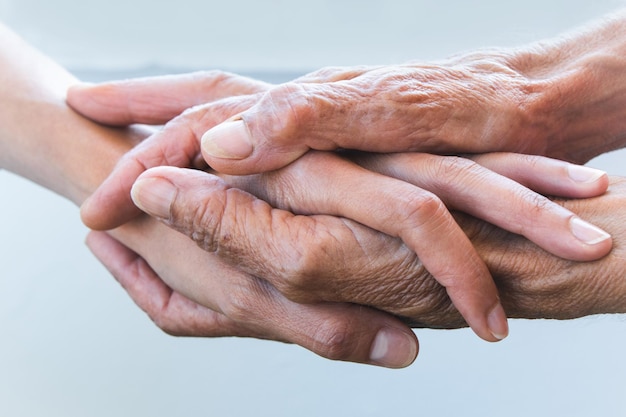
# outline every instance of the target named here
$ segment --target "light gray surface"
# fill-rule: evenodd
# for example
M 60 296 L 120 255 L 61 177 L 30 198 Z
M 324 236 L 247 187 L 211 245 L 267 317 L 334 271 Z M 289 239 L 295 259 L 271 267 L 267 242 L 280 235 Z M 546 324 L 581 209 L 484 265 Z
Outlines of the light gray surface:
M 90 255 L 82 242 L 86 230 L 80 225 L 75 207 L 50 193 L 5 172 L 0 172 L 1 205 L 0 264 L 0 416 L 155 416 L 201 415 L 248 416 L 391 415 L 626 416 L 625 381 L 626 321 L 620 316 L 587 318 L 568 322 L 512 321 L 510 338 L 494 345 L 480 341 L 468 331 L 418 331 L 422 351 L 416 363 L 406 370 L 394 371 L 327 361 L 299 348 L 270 342 L 238 339 L 189 340 L 168 337 L 158 331 L 131 302 L 104 269 Z M 122 71 L 149 64 L 190 68 L 209 66 L 286 72 L 335 63 L 388 62 L 417 57 L 441 57 L 458 50 L 493 44 L 507 45 L 551 35 L 614 8 L 619 1 L 535 1 L 510 3 L 487 1 L 472 5 L 467 2 L 356 1 L 284 2 L 232 2 L 86 1 L 0 0 L 0 17 L 59 60 L 73 67 Z M 626 176 L 623 151 L 593 161 L 594 165 Z M 295 32 L 292 37 L 279 34 L 282 23 Z M 204 25 L 206 42 L 198 38 L 200 25 Z M 192 44 L 184 50 L 175 46 L 187 41 Z M 175 24 L 166 23 L 171 16 L 178 18 Z M 246 29 L 234 37 L 235 27 Z M 205 52 L 197 59 L 196 50 Z

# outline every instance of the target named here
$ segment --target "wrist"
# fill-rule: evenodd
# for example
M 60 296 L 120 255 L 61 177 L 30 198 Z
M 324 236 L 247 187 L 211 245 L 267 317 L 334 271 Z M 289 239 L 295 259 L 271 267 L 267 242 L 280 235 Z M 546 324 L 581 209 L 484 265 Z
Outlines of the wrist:
M 576 33 L 554 40 L 536 44 L 517 50 L 511 55 L 510 66 L 525 79 L 521 95 L 522 129 L 515 134 L 536 145 L 531 145 L 533 152 L 578 163 L 583 163 L 600 154 L 626 146 L 626 119 L 623 114 L 626 107 L 626 10 Z
M 0 36 L 3 40 L 0 51 L 0 168 L 4 168 L 33 181 L 78 203 L 91 193 L 108 174 L 120 156 L 146 134 L 137 131 L 106 128 L 87 120 L 70 109 L 65 102 L 65 94 L 69 86 L 75 83 L 76 79 L 60 66 L 24 42 L 9 30 L 0 25 Z

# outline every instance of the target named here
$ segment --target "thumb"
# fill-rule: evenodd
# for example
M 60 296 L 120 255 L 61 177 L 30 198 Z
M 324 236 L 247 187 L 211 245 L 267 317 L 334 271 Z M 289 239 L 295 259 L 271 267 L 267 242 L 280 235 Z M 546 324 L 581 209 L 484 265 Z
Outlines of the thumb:
M 264 93 L 257 103 L 249 109 L 210 129 L 202 136 L 201 145 L 203 156 L 209 165 L 219 172 L 236 175 L 244 175 L 274 170 L 285 166 L 297 159 L 310 149 L 325 150 L 332 150 L 344 145 L 333 140 L 326 140 L 327 132 L 332 128 L 328 125 L 320 129 L 316 128 L 316 122 L 327 119 L 323 109 L 310 96 L 327 88 L 323 85 L 292 82 L 275 87 Z
M 192 170 L 183 170 L 171 167 L 159 167 L 147 171 L 139 177 L 132 190 L 133 200 L 141 209 L 192 239 L 202 248 L 236 267 L 235 271 L 244 272 L 254 264 L 265 264 L 276 271 L 263 274 L 250 274 L 263 279 L 267 286 L 243 291 L 254 298 L 240 298 L 232 307 L 227 304 L 232 300 L 237 300 L 236 291 L 227 291 L 228 299 L 218 305 L 227 317 L 251 320 L 257 329 L 269 324 L 271 329 L 278 329 L 278 339 L 297 343 L 327 358 L 372 364 L 395 368 L 408 366 L 416 358 L 419 343 L 411 330 L 397 318 L 381 311 L 349 303 L 331 303 L 324 300 L 308 303 L 297 302 L 277 293 L 281 289 L 290 285 L 280 273 L 286 261 L 278 259 L 297 256 L 297 250 L 291 255 L 277 247 L 293 248 L 288 235 L 303 236 L 293 232 L 303 217 L 276 210 L 271 210 L 269 205 L 238 189 L 229 188 L 220 178 Z M 176 242 L 170 238 L 169 250 L 157 259 L 170 270 L 182 252 L 185 256 L 185 263 L 181 267 L 189 271 L 187 283 L 209 275 L 195 265 L 208 265 L 207 253 L 197 248 L 188 248 L 183 252 L 176 250 Z M 209 305 L 201 297 L 214 297 L 219 291 L 195 292 L 191 295 L 202 304 Z M 228 283 L 236 283 L 236 273 L 230 270 Z M 273 302 L 257 303 L 265 296 L 272 296 Z M 144 233 L 141 238 L 151 239 Z M 237 289 L 246 284 L 236 284 Z M 276 308 L 271 308 L 278 301 Z
M 371 152 L 403 152 L 417 150 L 441 151 L 441 140 L 431 137 L 434 133 L 422 125 L 430 123 L 426 117 L 433 108 L 408 102 L 392 79 L 384 83 L 371 77 L 362 76 L 351 79 L 324 83 L 308 83 L 294 82 L 278 85 L 265 92 L 254 106 L 207 131 L 202 137 L 202 153 L 208 164 L 219 172 L 235 175 L 243 175 L 275 170 L 285 166 L 297 159 L 311 149 L 325 151 L 340 149 L 350 149 Z M 449 116 L 445 114 L 437 118 L 444 120 Z

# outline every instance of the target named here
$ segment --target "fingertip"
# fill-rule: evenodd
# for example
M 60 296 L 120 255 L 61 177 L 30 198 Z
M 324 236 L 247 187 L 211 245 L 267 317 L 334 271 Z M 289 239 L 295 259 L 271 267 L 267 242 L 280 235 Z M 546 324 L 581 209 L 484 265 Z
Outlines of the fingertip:
M 102 199 L 97 196 L 92 196 L 84 201 L 80 208 L 80 218 L 84 225 L 93 230 L 98 231 L 105 231 L 113 229 L 120 226 L 136 217 L 142 213 L 132 202 L 129 196 L 129 203 L 124 205 L 110 204 L 101 204 Z
M 131 197 L 136 206 L 146 213 L 161 219 L 168 219 L 170 215 L 171 206 L 175 200 L 178 190 L 175 184 L 165 178 L 153 176 L 152 177 L 140 176 L 135 182 L 131 189 Z
M 250 156 L 254 150 L 252 138 L 243 120 L 239 117 L 224 122 L 208 130 L 201 138 L 201 146 L 203 154 L 208 158 L 214 158 L 230 160 L 241 160 Z
M 583 220 L 577 216 L 572 216 L 569 222 L 570 232 L 583 246 L 568 258 L 577 261 L 590 261 L 599 259 L 609 253 L 613 244 L 611 235 L 602 229 Z
M 90 230 L 85 237 L 85 241 L 84 239 L 85 244 L 93 254 L 94 248 L 97 244 L 97 232 L 92 231 L 94 230 Z
M 492 341 L 500 341 L 504 339 L 508 336 L 509 332 L 508 322 L 506 314 L 503 307 L 499 301 L 494 308 L 490 311 L 487 317 L 487 321 L 488 327 L 492 337 L 485 340 Z
M 600 195 L 607 191 L 609 184 L 609 179 L 608 175 L 605 171 L 581 165 L 571 164 L 568 163 L 566 169 L 568 177 L 576 187 L 576 194 L 572 197 L 590 197 Z
M 80 207 L 80 216 L 82 223 L 90 229 L 99 231 L 107 229 L 102 227 L 100 215 L 99 217 L 97 213 L 94 213 L 93 202 L 93 196 L 87 198 Z
M 413 332 L 409 331 L 405 331 L 394 327 L 383 327 L 377 333 L 372 343 L 369 356 L 370 364 L 390 368 L 403 368 L 412 364 L 415 360 L 419 351 L 419 345 L 418 340 Z
M 567 169 L 568 174 L 570 178 L 574 181 L 578 183 L 592 183 L 598 181 L 602 177 L 608 175 L 604 171 L 582 165 L 568 164 Z

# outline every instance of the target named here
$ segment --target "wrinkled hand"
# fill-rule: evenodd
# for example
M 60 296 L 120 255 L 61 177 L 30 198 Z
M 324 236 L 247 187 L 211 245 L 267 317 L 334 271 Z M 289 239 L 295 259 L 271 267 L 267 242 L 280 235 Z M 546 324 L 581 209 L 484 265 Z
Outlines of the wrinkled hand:
M 415 264 L 430 270 L 406 241 L 401 232 L 381 234 L 363 225 L 364 221 L 353 214 L 353 207 L 366 206 L 368 215 L 379 222 L 376 229 L 396 227 L 401 230 L 411 226 L 405 219 L 419 225 L 419 217 L 411 221 L 412 207 L 397 213 L 389 204 L 395 193 L 409 193 L 399 185 L 411 185 L 366 170 L 334 154 L 312 152 L 283 170 L 257 176 L 220 178 L 203 172 L 166 167 L 154 168 L 141 175 L 132 190 L 133 199 L 140 208 L 193 239 L 202 248 L 254 276 L 262 277 L 293 301 L 308 303 L 325 301 L 348 302 L 373 306 L 406 317 L 420 317 L 415 310 L 401 311 L 417 290 L 406 283 L 404 293 L 390 276 L 405 277 L 411 283 Z M 438 163 L 438 157 L 425 154 L 380 155 L 358 155 L 357 162 L 372 169 L 394 170 L 394 175 L 428 188 L 440 186 L 444 200 L 449 207 L 462 207 L 475 216 L 487 209 L 485 203 L 473 202 L 473 196 L 493 193 L 504 197 L 498 209 L 517 221 L 525 211 L 542 209 L 569 212 L 545 199 L 537 206 L 507 207 L 507 193 L 523 193 L 523 187 L 474 163 L 459 166 L 459 173 L 474 169 L 486 175 L 466 190 L 449 185 L 444 189 L 436 172 L 427 173 Z M 481 282 L 453 278 L 448 282 L 438 280 L 453 301 L 473 297 L 485 299 Z M 494 169 L 508 169 L 513 179 L 522 179 L 515 164 L 521 165 L 518 155 L 500 154 L 477 157 L 478 162 Z M 534 156 L 536 171 L 548 173 L 544 178 L 554 177 L 567 164 Z M 498 305 L 486 304 L 483 314 L 492 333 L 481 337 L 494 341 L 490 312 Z M 429 253 L 443 264 L 449 260 L 450 253 L 446 248 Z M 348 288 L 359 288 L 359 294 L 349 299 L 338 298 Z M 483 318 L 473 316 L 460 308 L 461 313 L 471 325 Z M 532 224 L 516 223 L 521 229 L 535 230 Z M 391 303 L 382 305 L 378 297 L 383 297 Z M 373 192 L 362 183 L 373 185 L 371 189 L 385 192 Z M 441 226 L 439 236 L 448 233 Z M 440 286 L 433 280 L 431 288 Z M 383 198 L 371 198 L 374 193 Z M 384 283 L 395 283 L 387 288 Z M 540 188 L 546 184 L 534 183 Z M 347 218 L 355 218 L 360 224 Z
M 254 91 L 257 96 L 198 107 L 185 116 L 192 131 L 182 132 L 202 140 L 202 154 L 211 167 L 222 173 L 242 175 L 274 170 L 286 165 L 310 150 L 353 149 L 372 152 L 482 153 L 504 151 L 548 156 L 571 161 L 584 162 L 599 154 L 621 146 L 626 128 L 621 110 L 626 104 L 620 81 L 626 65 L 596 59 L 604 53 L 609 57 L 612 53 L 607 46 L 582 57 L 568 50 L 542 50 L 533 46 L 522 50 L 495 50 L 464 55 L 440 63 L 399 65 L 378 67 L 334 68 L 323 69 L 291 82 Z M 79 105 L 80 110 L 91 117 L 100 118 L 101 113 Z M 171 126 L 169 134 L 182 125 Z
M 558 218 L 565 214 L 573 222 L 571 213 L 546 199 L 534 200 L 536 204 L 510 208 L 504 203 L 496 208 L 489 197 L 504 196 L 501 201 L 508 201 L 507 195 L 531 191 L 472 162 L 457 158 L 446 167 L 458 175 L 464 173 L 486 179 L 487 186 L 475 183 L 466 189 L 452 185 L 436 169 L 441 167 L 440 157 L 426 154 L 360 155 L 356 158 L 363 166 L 402 178 L 405 182 L 364 169 L 334 154 L 312 152 L 281 171 L 249 177 L 217 177 L 203 172 L 165 167 L 152 169 L 141 175 L 132 190 L 133 199 L 139 207 L 195 240 L 200 247 L 254 276 L 264 278 L 291 300 L 306 303 L 327 301 L 348 302 L 371 306 L 398 314 L 409 305 L 403 292 L 390 296 L 397 287 L 386 287 L 389 272 L 401 276 L 412 273 L 405 260 L 418 261 L 414 247 L 438 265 L 448 265 L 451 253 L 465 243 L 465 235 L 456 236 L 456 223 L 451 219 L 437 223 L 439 229 L 429 230 L 420 216 L 430 220 L 437 216 L 437 211 L 416 212 L 411 204 L 396 207 L 388 203 L 397 196 L 412 195 L 411 182 L 427 189 L 438 187 L 448 207 L 462 207 L 471 214 L 482 215 L 484 211 L 505 212 L 512 219 L 520 219 L 524 213 L 543 209 L 552 212 Z M 475 332 L 486 340 L 496 341 L 507 335 L 506 320 L 495 293 L 490 293 L 492 282 L 471 279 L 469 271 L 471 264 L 457 275 L 435 277 Z M 476 157 L 479 163 L 504 170 L 515 179 L 524 180 L 518 166 L 528 162 L 528 156 L 501 154 Z M 566 175 L 566 163 L 534 157 L 535 170 L 545 174 L 537 178 L 553 178 Z M 360 297 L 349 299 L 336 298 L 344 287 L 360 288 Z M 535 225 L 518 220 L 516 232 L 537 233 Z M 470 255 L 460 250 L 460 264 L 464 266 Z M 458 159 L 464 162 L 458 166 L 460 172 L 454 172 L 453 163 Z M 380 305 L 378 296 L 393 302 L 389 305 Z M 433 272 L 420 254 L 420 265 Z M 368 225 L 387 234 L 379 234 L 361 225 Z M 494 218 L 494 223 L 505 223 L 503 216 Z M 533 182 L 538 188 L 552 185 Z M 400 237 L 394 242 L 387 241 L 393 236 Z M 436 233 L 436 242 L 427 237 Z M 551 229 L 561 228 L 556 221 Z M 410 309 L 412 317 L 420 317 Z M 476 199 L 476 194 L 487 198 Z M 259 199 L 241 190 L 255 194 Z
M 421 175 L 404 173 L 391 162 L 385 174 L 404 180 L 397 181 L 361 170 L 350 169 L 350 165 L 329 172 L 323 163 L 300 178 L 299 183 L 311 176 L 343 179 L 338 188 L 334 182 L 318 188 L 324 190 L 329 187 L 344 191 L 325 201 L 326 205 L 321 211 L 317 206 L 307 213 L 323 213 L 351 218 L 375 229 L 400 238 L 419 255 L 425 266 L 447 290 L 455 304 L 475 332 L 486 340 L 499 340 L 507 334 L 506 317 L 499 304 L 496 290 L 487 270 L 440 200 L 431 191 L 435 191 L 452 205 L 517 233 L 521 233 L 558 255 L 581 260 L 595 259 L 610 250 L 610 236 L 541 197 L 512 182 L 460 159 L 429 156 L 416 161 L 405 161 L 420 166 L 420 171 L 433 174 L 422 184 L 412 178 Z M 163 164 L 189 166 L 196 157 L 198 142 L 191 136 L 180 138 L 166 136 L 167 128 L 128 154 L 115 174 L 107 182 L 123 187 L 147 166 Z M 154 89 L 144 81 L 100 87 L 106 92 L 95 100 L 101 104 L 111 90 L 120 89 L 126 94 L 113 94 L 114 99 L 125 97 L 126 107 L 117 107 L 108 120 L 117 118 L 126 122 L 131 118 L 140 122 L 156 121 L 155 110 L 129 105 L 129 98 L 147 96 L 153 98 L 162 90 L 164 96 L 158 102 L 170 103 L 169 94 L 181 82 L 184 88 L 199 81 L 169 77 Z M 568 188 L 584 195 L 594 195 L 603 191 L 606 181 L 598 171 L 563 165 L 548 171 L 566 175 Z M 102 203 L 110 203 L 104 214 L 120 212 L 119 205 L 129 206 L 122 201 L 124 194 L 117 192 L 112 200 L 106 193 L 98 193 L 85 206 L 103 211 Z M 490 201 L 501 200 L 516 208 L 508 213 Z M 355 187 L 362 189 L 360 199 L 344 197 Z M 584 175 L 583 187 L 576 186 L 572 181 L 576 173 Z M 545 210 L 541 221 L 537 222 L 535 213 L 537 205 Z M 534 170 L 525 176 L 540 178 L 547 172 Z M 376 190 L 378 205 L 369 203 L 371 190 Z M 216 74 L 210 74 L 202 83 L 213 85 Z M 517 159 L 517 172 L 528 161 Z M 561 230 L 559 234 L 546 234 L 543 230 Z M 203 233 L 196 225 L 190 225 L 196 234 Z M 171 109 L 160 109 L 164 116 L 172 113 Z M 211 88 L 211 95 L 219 95 L 216 88 Z M 237 80 L 237 76 L 228 76 L 228 81 Z M 144 94 L 128 94 L 134 89 Z M 172 150 L 175 142 L 180 152 Z M 169 126 L 181 123 L 179 118 Z M 404 181 L 420 186 L 412 187 Z M 104 190 L 112 189 L 105 183 Z M 173 103 L 174 108 L 182 103 Z
M 322 303 L 305 305 L 289 301 L 265 281 L 238 271 L 221 262 L 218 257 L 204 252 L 183 236 L 148 219 L 143 221 L 135 221 L 114 232 L 115 238 L 104 232 L 92 232 L 88 235 L 87 244 L 96 256 L 120 283 L 138 306 L 144 310 L 157 326 L 169 334 L 177 336 L 216 337 L 233 336 L 266 339 L 298 344 L 326 358 L 395 368 L 407 366 L 413 362 L 418 352 L 417 339 L 411 330 L 397 318 L 377 310 L 352 304 Z M 187 297 L 166 284 L 161 278 L 193 294 Z
M 146 260 L 102 232 L 92 232 L 87 243 L 134 299 L 160 327 L 169 333 L 182 336 L 247 336 L 297 343 L 325 357 L 393 367 L 407 366 L 415 357 L 417 346 L 414 336 L 398 321 L 377 310 L 357 305 L 328 303 L 298 304 L 289 301 L 265 281 L 242 273 L 222 262 L 222 258 L 216 254 L 205 252 L 183 236 L 148 219 L 128 224 L 113 232 L 126 246 L 135 248 Z M 458 219 L 494 275 L 505 307 L 511 317 L 571 319 L 592 314 L 626 312 L 626 289 L 622 279 L 626 256 L 623 245 L 616 242 L 616 249 L 602 260 L 591 263 L 577 263 L 553 257 L 523 238 L 472 218 L 459 215 Z M 341 245 L 340 250 L 358 249 L 382 252 L 369 263 L 361 265 L 361 280 L 350 274 L 337 276 L 332 295 L 335 299 L 358 299 L 394 312 L 416 327 L 450 328 L 465 327 L 465 322 L 452 305 L 443 288 L 437 284 L 407 248 L 399 240 L 375 233 L 354 222 L 344 220 L 346 227 L 355 232 L 353 245 Z M 626 235 L 626 219 L 622 208 L 626 202 L 626 180 L 614 179 L 609 192 L 599 198 L 562 202 L 570 209 L 593 220 L 620 238 Z M 244 252 L 244 256 L 283 260 L 284 252 L 267 248 L 284 248 L 282 240 L 272 242 L 274 235 L 258 236 L 256 253 Z M 301 280 L 283 281 L 285 292 L 307 296 L 307 289 L 320 287 L 311 278 L 304 288 Z M 270 181 L 256 186 L 267 194 L 272 194 Z M 330 257 L 320 250 L 319 254 L 324 260 Z M 379 279 L 372 281 L 365 270 Z

